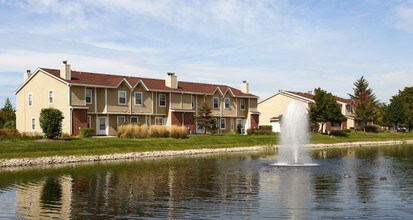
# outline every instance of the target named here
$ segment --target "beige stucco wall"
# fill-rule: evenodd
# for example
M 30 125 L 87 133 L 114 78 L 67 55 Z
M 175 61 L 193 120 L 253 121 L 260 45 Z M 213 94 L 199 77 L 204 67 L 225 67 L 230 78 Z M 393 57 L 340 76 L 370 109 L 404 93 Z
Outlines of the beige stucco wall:
M 156 113 L 156 114 L 161 115 L 159 114 L 163 115 L 167 115 L 168 114 L 169 104 L 169 93 L 158 92 L 154 93 L 156 94 L 156 102 L 154 102 Z M 166 96 L 166 103 L 165 107 L 161 107 L 159 104 L 159 98 L 160 94 L 165 94 Z
M 108 101 L 107 111 L 113 113 L 125 113 L 130 112 L 130 107 L 131 101 L 130 96 L 131 98 L 130 89 L 124 81 L 117 89 L 107 89 L 107 103 Z M 121 104 L 118 104 L 118 91 L 122 91 L 126 92 L 126 103 L 125 105 Z
M 132 113 L 135 114 L 149 114 L 153 112 L 153 107 L 152 102 L 153 96 L 153 92 L 149 92 L 144 89 L 140 83 L 133 91 L 132 94 Z M 141 92 L 142 94 L 142 105 L 135 105 L 135 92 Z
M 273 117 L 278 116 L 284 114 L 284 112 L 286 108 L 290 101 L 294 100 L 301 104 L 306 108 L 308 109 L 308 105 L 306 102 L 297 100 L 286 96 L 280 93 L 277 94 L 259 103 L 257 109 L 260 113 L 259 120 L 259 124 L 262 125 L 271 125 L 270 120 Z
M 95 88 L 86 87 L 85 90 L 85 103 L 88 108 L 89 108 L 88 111 L 89 112 L 96 112 L 95 105 L 95 99 L 96 93 Z M 86 103 L 86 89 L 90 89 L 92 92 L 92 102 L 89 104 Z
M 96 89 L 96 93 L 97 107 L 96 112 L 101 113 L 105 112 L 106 101 L 105 94 L 106 89 L 104 88 L 98 88 Z
M 40 133 L 42 132 L 39 121 L 39 116 L 42 108 L 46 108 L 51 107 L 56 108 L 62 111 L 64 117 L 62 124 L 62 130 L 65 134 L 70 132 L 70 116 L 68 92 L 68 86 L 60 81 L 41 72 L 35 74 L 30 80 L 16 95 L 17 100 L 16 103 L 16 127 L 21 132 L 35 132 Z M 54 94 L 54 100 L 53 104 L 49 104 L 48 99 L 48 94 L 49 90 L 53 90 Z M 33 102 L 32 106 L 28 107 L 28 94 L 33 93 Z M 34 131 L 31 128 L 31 119 L 36 118 L 36 127 Z
M 240 98 L 236 101 L 238 101 L 237 108 L 239 118 L 240 117 L 247 117 L 248 113 L 248 99 L 244 98 Z M 244 100 L 245 106 L 244 110 L 241 109 L 240 104 L 241 101 L 239 100 L 243 99 Z
M 85 87 L 83 86 L 72 86 L 70 87 L 71 95 L 71 105 L 76 106 L 84 106 L 86 105 L 85 98 Z

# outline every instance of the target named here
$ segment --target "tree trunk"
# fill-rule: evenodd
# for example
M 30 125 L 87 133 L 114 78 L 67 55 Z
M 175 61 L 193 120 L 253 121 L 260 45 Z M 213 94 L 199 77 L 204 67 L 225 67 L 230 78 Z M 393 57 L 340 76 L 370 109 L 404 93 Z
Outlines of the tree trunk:
M 323 130 L 324 127 L 324 123 L 321 123 L 321 126 L 320 133 L 324 133 Z

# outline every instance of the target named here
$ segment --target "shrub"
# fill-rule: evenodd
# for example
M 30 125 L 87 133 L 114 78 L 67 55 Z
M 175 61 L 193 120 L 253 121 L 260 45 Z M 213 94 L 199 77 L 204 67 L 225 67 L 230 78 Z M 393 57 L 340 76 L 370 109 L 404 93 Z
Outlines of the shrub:
M 330 135 L 340 137 L 348 137 L 348 134 L 347 133 L 351 132 L 346 130 L 349 130 L 347 129 L 345 130 L 334 130 L 330 131 Z
M 259 130 L 267 130 L 272 131 L 272 126 L 270 125 L 265 125 L 263 126 L 259 126 Z
M 170 128 L 170 135 L 172 138 L 176 138 L 176 139 L 180 138 L 184 139 L 182 138 L 187 138 L 187 128 L 183 126 L 177 126 L 175 125 Z
M 89 138 L 93 135 L 95 131 L 94 128 L 81 128 L 79 132 L 79 137 L 84 138 Z
M 139 134 L 139 138 L 147 138 L 148 136 L 148 125 L 144 124 L 140 126 L 139 127 L 139 132 L 140 130 Z
M 0 140 L 9 139 L 20 138 L 21 136 L 21 135 L 18 131 L 17 129 L 0 129 Z
M 4 123 L 3 128 L 8 129 L 15 129 L 16 127 L 16 122 L 14 121 L 8 121 Z
M 150 137 L 167 137 L 169 136 L 169 132 L 167 128 L 165 127 L 167 126 L 157 125 L 152 125 L 150 129 Z
M 49 139 L 53 139 L 58 137 L 61 135 L 62 125 L 62 120 L 64 119 L 63 114 L 60 110 L 52 108 L 43 108 L 41 111 L 39 120 L 40 122 L 40 128 L 41 126 L 43 132 L 46 136 Z
M 372 125 L 367 125 L 364 129 L 364 131 L 374 133 L 378 133 L 378 130 L 376 126 Z
M 275 133 L 270 130 L 266 130 L 254 129 L 247 129 L 247 135 L 274 135 Z

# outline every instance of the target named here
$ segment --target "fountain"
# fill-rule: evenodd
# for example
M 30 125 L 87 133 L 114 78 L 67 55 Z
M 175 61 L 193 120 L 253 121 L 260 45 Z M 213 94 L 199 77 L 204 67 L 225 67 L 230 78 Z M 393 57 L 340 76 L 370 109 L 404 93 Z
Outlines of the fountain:
M 304 106 L 299 103 L 295 101 L 291 101 L 288 105 L 283 115 L 281 122 L 281 138 L 280 136 L 281 143 L 278 149 L 278 155 L 279 161 L 269 165 L 276 166 L 317 166 L 318 164 L 311 163 L 311 159 L 309 155 L 308 148 L 305 148 L 305 145 L 308 145 L 309 139 L 308 135 L 309 127 L 309 123 L 307 111 Z

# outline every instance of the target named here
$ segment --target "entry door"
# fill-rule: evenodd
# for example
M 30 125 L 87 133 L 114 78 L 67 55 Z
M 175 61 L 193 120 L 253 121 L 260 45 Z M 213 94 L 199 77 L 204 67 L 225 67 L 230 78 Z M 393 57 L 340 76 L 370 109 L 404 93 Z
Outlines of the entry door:
M 98 117 L 97 124 L 97 135 L 108 135 L 107 131 L 108 131 L 107 117 Z

